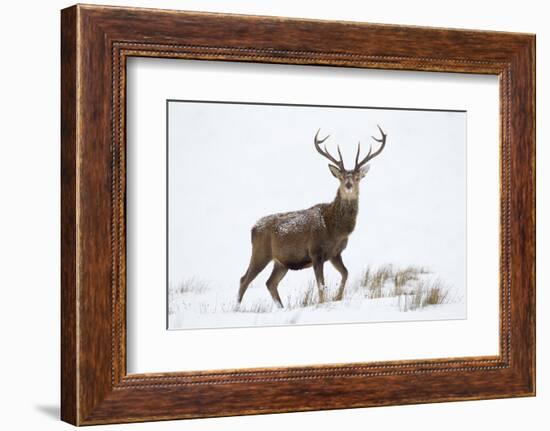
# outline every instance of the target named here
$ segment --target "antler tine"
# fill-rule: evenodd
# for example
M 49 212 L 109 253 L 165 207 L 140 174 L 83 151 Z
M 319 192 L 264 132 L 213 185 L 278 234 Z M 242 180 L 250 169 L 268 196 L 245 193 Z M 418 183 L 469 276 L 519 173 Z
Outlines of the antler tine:
M 381 143 L 381 145 L 378 150 L 372 153 L 372 145 L 371 145 L 368 153 L 362 161 L 358 162 L 359 154 L 359 146 L 357 151 L 355 170 L 357 170 L 375 157 L 379 155 L 385 147 L 387 135 L 384 132 L 378 124 L 377 126 L 382 136 L 380 139 L 371 136 L 374 141 Z
M 361 146 L 360 141 L 359 141 L 356 155 L 355 160 L 355 165 L 357 168 L 359 161 L 360 152 Z M 369 157 L 372 151 L 372 145 L 370 145 L 369 152 L 368 151 L 367 157 Z
M 382 136 L 382 138 L 380 139 L 378 139 L 373 136 L 371 136 L 371 138 L 378 142 L 383 142 L 385 145 L 385 140 L 387 135 L 386 135 L 378 124 L 377 125 L 377 126 Z
M 333 163 L 339 168 L 343 171 L 344 167 L 342 156 L 338 146 L 338 152 L 340 159 L 339 161 L 334 158 L 328 151 L 325 144 L 323 149 L 319 146 L 331 135 L 327 135 L 324 139 L 319 139 L 318 136 L 320 129 L 318 129 L 314 139 L 314 144 L 317 151 L 323 156 L 329 160 Z
M 321 139 L 318 138 L 318 135 L 320 131 L 320 128 L 319 128 L 315 136 L 315 142 L 316 146 L 326 141 L 330 136 L 331 135 L 327 135 L 325 138 Z
M 337 149 L 340 161 L 342 165 L 342 170 L 343 168 L 343 159 L 339 145 L 337 145 Z

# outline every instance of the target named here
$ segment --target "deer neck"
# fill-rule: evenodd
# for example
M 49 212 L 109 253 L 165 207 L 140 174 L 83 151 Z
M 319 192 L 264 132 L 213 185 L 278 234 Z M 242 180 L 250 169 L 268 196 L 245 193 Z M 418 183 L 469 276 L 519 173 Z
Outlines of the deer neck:
M 347 198 L 341 196 L 340 192 L 339 190 L 335 198 L 328 208 L 328 224 L 331 230 L 337 234 L 347 236 L 354 230 L 358 211 L 358 196 Z

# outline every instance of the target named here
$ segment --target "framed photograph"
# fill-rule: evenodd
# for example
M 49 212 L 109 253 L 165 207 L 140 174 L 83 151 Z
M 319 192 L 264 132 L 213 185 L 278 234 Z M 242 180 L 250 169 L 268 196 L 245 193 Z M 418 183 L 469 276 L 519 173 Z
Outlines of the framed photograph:
M 535 395 L 535 35 L 82 5 L 62 10 L 62 152 L 62 349 L 61 416 L 68 423 L 83 425 L 526 396 Z
M 167 197 L 168 329 L 218 328 L 307 324 L 466 319 L 466 111 L 256 103 L 168 100 Z M 368 130 L 378 136 L 367 136 L 362 152 L 360 143 L 347 144 L 356 136 L 363 137 Z M 319 124 L 332 125 L 331 136 L 320 136 Z M 345 142 L 329 151 L 331 137 Z M 346 152 L 353 145 L 353 155 Z M 372 124 L 374 119 L 385 126 Z M 376 167 L 369 176 L 371 164 Z

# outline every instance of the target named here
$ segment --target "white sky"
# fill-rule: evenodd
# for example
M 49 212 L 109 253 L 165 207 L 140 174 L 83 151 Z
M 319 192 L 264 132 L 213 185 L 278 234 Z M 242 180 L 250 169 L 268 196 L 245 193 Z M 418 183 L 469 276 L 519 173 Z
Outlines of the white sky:
M 322 135 L 332 135 L 326 142 L 330 152 L 336 154 L 336 144 L 340 144 L 348 170 L 352 167 L 357 141 L 361 139 L 363 151 L 368 151 L 372 135 L 379 136 L 376 124 L 380 124 L 388 136 L 385 151 L 372 161 L 370 171 L 362 181 L 357 224 L 342 258 L 350 272 L 350 281 L 359 276 L 366 266 L 386 263 L 428 266 L 459 293 L 465 294 L 466 266 L 466 113 L 343 108 L 169 102 L 169 283 L 176 283 L 191 277 L 206 281 L 217 288 L 237 291 L 239 279 L 246 270 L 250 256 L 250 229 L 256 220 L 271 213 L 303 209 L 334 198 L 339 183 L 329 172 L 327 162 L 314 150 L 313 137 L 320 126 Z M 288 272 L 280 286 L 289 286 L 314 278 L 312 269 Z M 270 273 L 269 265 L 252 284 L 263 285 Z M 328 262 L 325 267 L 326 278 L 337 280 L 335 269 Z

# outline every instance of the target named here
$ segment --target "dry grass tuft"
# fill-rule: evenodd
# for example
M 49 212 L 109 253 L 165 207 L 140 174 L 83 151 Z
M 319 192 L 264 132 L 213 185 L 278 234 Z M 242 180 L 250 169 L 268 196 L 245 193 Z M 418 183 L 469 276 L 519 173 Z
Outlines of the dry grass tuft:
M 408 266 L 395 272 L 394 277 L 394 296 L 398 296 L 406 293 L 404 288 L 411 283 L 419 280 L 420 276 L 429 273 L 425 268 L 421 267 Z
M 387 281 L 394 275 L 393 268 L 392 264 L 388 264 L 380 267 L 375 271 L 371 271 L 370 268 L 365 271 L 364 270 L 363 281 L 366 284 L 361 285 L 367 290 L 367 296 L 372 299 L 373 298 L 380 298 L 385 296 L 384 287 Z
M 270 313 L 276 309 L 274 302 L 270 299 L 267 301 L 260 301 L 250 304 L 245 304 L 247 305 L 235 303 L 233 311 L 236 311 L 246 313 Z
M 440 280 L 428 280 L 425 276 L 431 273 L 426 267 L 420 266 L 409 266 L 402 268 L 395 267 L 390 264 L 386 264 L 374 269 L 368 266 L 364 271 L 358 281 L 346 296 L 353 295 L 358 290 L 362 290 L 366 298 L 375 299 L 389 297 L 394 297 L 398 298 L 398 306 L 402 311 L 406 311 L 419 309 L 429 305 L 434 305 L 443 304 L 449 302 L 449 288 Z
M 203 293 L 210 288 L 207 282 L 192 277 L 184 280 L 172 289 L 173 292 L 178 294 L 191 293 Z
M 317 306 L 321 304 L 332 302 L 333 299 L 331 295 L 331 292 L 327 286 L 320 293 L 314 280 L 310 280 L 305 290 L 301 292 L 295 297 L 290 297 L 285 307 L 285 308 L 290 309 L 297 309 L 309 307 L 313 307 Z
M 426 293 L 425 297 L 423 301 L 423 306 L 428 305 L 434 305 L 443 304 L 448 302 L 449 292 L 442 284 L 440 280 L 436 280 L 432 286 L 430 286 Z
M 307 287 L 305 291 L 301 294 L 293 305 L 293 308 L 302 308 L 311 306 L 316 303 L 315 298 L 315 293 L 317 289 L 314 283 L 310 282 Z M 319 298 L 319 302 L 322 302 L 322 298 Z
M 445 287 L 441 280 L 438 279 L 433 281 L 420 281 L 417 285 L 412 295 L 405 295 L 399 296 L 399 306 L 402 311 L 412 311 L 431 305 L 435 305 L 444 304 L 449 302 L 449 291 L 447 287 Z
M 169 298 L 171 298 L 168 305 L 168 311 L 169 315 L 175 314 L 187 308 L 188 304 L 184 301 L 182 301 L 181 296 L 191 294 L 200 294 L 206 292 L 209 288 L 208 283 L 193 277 L 186 279 L 174 286 L 170 286 L 170 291 Z

